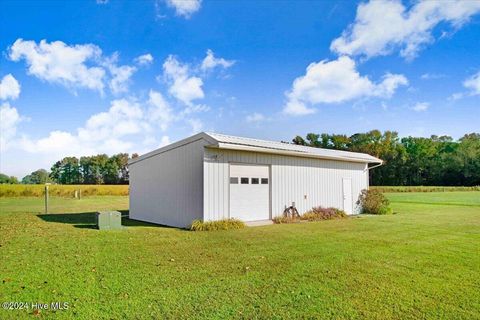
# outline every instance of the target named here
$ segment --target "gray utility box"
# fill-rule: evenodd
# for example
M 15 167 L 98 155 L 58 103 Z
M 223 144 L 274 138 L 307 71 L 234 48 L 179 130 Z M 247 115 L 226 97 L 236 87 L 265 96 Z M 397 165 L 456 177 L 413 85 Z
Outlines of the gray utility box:
M 101 230 L 109 230 L 120 229 L 122 228 L 121 221 L 121 213 L 117 211 L 101 211 L 96 213 L 96 224 L 98 229 Z

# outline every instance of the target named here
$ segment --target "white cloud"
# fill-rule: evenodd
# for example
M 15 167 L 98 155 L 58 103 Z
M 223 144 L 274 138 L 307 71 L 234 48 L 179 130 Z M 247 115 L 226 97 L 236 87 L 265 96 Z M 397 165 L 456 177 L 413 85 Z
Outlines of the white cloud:
M 204 58 L 200 67 L 202 71 L 207 71 L 213 69 L 217 67 L 228 68 L 232 66 L 235 62 L 234 60 L 227 60 L 223 58 L 216 58 L 212 50 L 208 49 L 206 57 Z
M 161 147 L 171 144 L 170 138 L 167 136 L 162 136 L 160 143 L 158 147 Z
M 444 74 L 426 73 L 424 74 L 422 74 L 420 78 L 423 80 L 434 80 L 444 78 L 445 76 Z
M 205 112 L 210 110 L 210 107 L 204 104 L 197 104 L 195 105 L 191 105 L 186 107 L 180 114 L 182 116 L 187 115 L 192 113 Z
M 455 93 L 451 95 L 448 99 L 451 100 L 455 101 L 463 98 L 464 97 L 464 93 L 463 93 L 457 92 L 459 93 Z
M 188 19 L 194 13 L 200 9 L 202 0 L 166 0 L 166 3 L 169 7 L 174 8 L 177 15 Z
M 146 65 L 150 65 L 154 60 L 153 56 L 149 53 L 139 56 L 133 60 L 139 65 L 146 66 Z
M 340 54 L 359 55 L 370 57 L 389 54 L 393 51 L 399 49 L 401 56 L 410 59 L 414 58 L 423 47 L 435 40 L 431 31 L 442 22 L 449 23 L 454 29 L 458 29 L 474 15 L 480 12 L 480 1 L 459 0 L 455 1 L 421 1 L 416 3 L 408 10 L 400 1 L 390 0 L 377 0 L 366 3 L 361 3 L 358 7 L 355 22 L 348 27 L 339 38 L 335 39 L 331 45 L 331 50 Z
M 124 99 L 113 100 L 108 111 L 98 113 L 91 116 L 82 127 L 80 127 L 74 132 L 61 131 L 57 130 L 50 132 L 47 137 L 36 139 L 25 136 L 18 140 L 17 147 L 27 152 L 35 154 L 47 154 L 52 160 L 66 156 L 78 156 L 102 153 L 111 154 L 121 152 L 131 152 L 138 151 L 138 147 L 131 138 L 151 135 L 152 128 L 145 112 L 138 102 Z
M 155 124 L 159 124 L 160 128 L 164 131 L 168 128 L 169 125 L 174 119 L 173 111 L 168 103 L 164 98 L 161 93 L 151 90 L 149 94 L 149 100 L 148 102 L 150 106 L 148 113 L 149 120 L 154 122 Z
M 35 41 L 26 41 L 19 39 L 10 47 L 9 54 L 10 59 L 14 61 L 25 60 L 28 66 L 28 73 L 48 82 L 58 83 L 70 88 L 82 87 L 103 92 L 105 71 L 103 68 L 95 66 L 89 66 L 88 63 L 96 62 L 100 58 L 102 53 L 100 48 L 91 44 L 67 46 L 63 41 L 56 41 L 49 43 L 42 39 L 38 45 Z
M 473 95 L 480 95 L 480 72 L 479 72 L 474 75 L 466 79 L 463 83 L 464 87 L 468 89 L 470 89 L 470 94 Z
M 203 127 L 203 123 L 201 120 L 197 119 L 188 119 L 187 122 L 191 125 L 192 129 L 192 134 L 198 133 L 198 132 L 202 131 Z
M 18 97 L 20 93 L 20 85 L 16 79 L 11 75 L 13 74 L 7 74 L 1 79 L 0 84 L 0 100 L 14 99 L 18 98 Z
M 204 93 L 202 88 L 203 82 L 201 78 L 191 75 L 188 65 L 180 63 L 173 55 L 170 55 L 163 64 L 164 76 L 169 85 L 168 91 L 172 96 L 186 104 L 187 106 L 191 106 L 193 100 L 204 98 Z
M 419 112 L 425 111 L 429 108 L 430 104 L 426 102 L 417 102 L 412 108 L 414 111 Z
M 263 114 L 255 112 L 254 113 L 249 115 L 246 117 L 246 121 L 250 123 L 256 123 L 261 122 L 265 120 L 266 120 L 266 118 Z
M 126 65 L 122 66 L 111 66 L 109 69 L 113 77 L 110 81 L 109 86 L 113 93 L 117 94 L 123 92 L 128 92 L 128 85 L 130 81 L 131 76 L 133 75 L 137 68 Z
M 110 58 L 106 58 L 102 63 L 103 66 L 107 68 L 111 75 L 109 82 L 109 86 L 113 94 L 117 94 L 125 92 L 128 92 L 128 86 L 130 82 L 130 79 L 137 70 L 137 68 L 132 66 L 125 65 L 119 66 L 117 65 L 118 59 L 118 53 L 114 53 Z
M 61 41 L 56 41 L 49 43 L 43 40 L 38 44 L 34 41 L 26 41 L 19 39 L 10 47 L 9 54 L 11 60 L 16 61 L 25 60 L 28 67 L 28 73 L 40 79 L 48 82 L 60 84 L 70 89 L 85 88 L 96 90 L 102 93 L 107 83 L 112 93 L 116 94 L 127 92 L 131 77 L 137 71 L 137 67 L 126 65 L 118 65 L 118 52 L 109 57 L 102 56 L 102 50 L 97 46 L 92 44 L 76 45 L 67 45 Z M 146 55 L 138 57 L 142 63 L 154 58 L 150 55 Z
M 9 102 L 4 102 L 0 107 L 0 149 L 3 153 L 9 148 L 13 138 L 16 136 L 17 126 L 22 121 L 22 117 L 19 114 L 16 108 L 10 106 Z
M 342 56 L 335 60 L 330 61 L 324 60 L 317 63 L 312 63 L 307 67 L 306 74 L 294 80 L 292 89 L 286 93 L 287 98 L 287 102 L 284 108 L 284 113 L 295 115 L 304 115 L 313 113 L 316 110 L 310 106 L 321 103 L 337 103 L 365 97 L 373 97 L 388 98 L 392 96 L 395 91 L 399 86 L 408 84 L 408 80 L 403 75 L 386 73 L 380 83 L 374 83 L 366 76 L 361 76 L 356 69 L 355 61 L 346 56 Z
M 2 155 L 0 159 L 2 167 L 9 171 L 19 175 L 25 174 L 40 166 L 48 168 L 55 161 L 66 156 L 82 156 L 102 153 L 111 154 L 122 152 L 134 153 L 132 152 L 144 153 L 155 148 L 169 144 L 170 140 L 168 135 L 163 134 L 173 122 L 182 122 L 190 126 L 193 133 L 201 131 L 203 127 L 201 119 L 185 118 L 183 111 L 176 112 L 171 107 L 166 99 L 158 91 L 150 90 L 148 100 L 140 101 L 133 99 L 121 99 L 113 100 L 108 110 L 94 114 L 87 119 L 83 125 L 72 131 L 53 130 L 43 137 L 31 136 L 19 133 L 17 129 L 19 123 L 25 119 L 17 111 L 6 102 L 0 108 L 0 144 Z M 206 106 L 199 105 L 200 110 Z M 21 164 L 17 158 L 22 158 Z M 162 137 L 157 141 L 156 136 Z
M 1 135 L 2 153 L 7 147 L 13 149 L 48 158 L 43 160 L 52 162 L 66 156 L 79 156 L 103 153 L 112 154 L 120 152 L 142 152 L 157 147 L 159 143 L 155 136 L 165 131 L 173 121 L 182 121 L 191 126 L 194 132 L 200 131 L 204 124 L 198 119 L 186 119 L 173 111 L 168 103 L 158 91 L 150 90 L 148 100 L 142 102 L 132 99 L 121 99 L 113 100 L 108 110 L 90 116 L 82 126 L 72 131 L 65 131 L 55 130 L 43 137 L 35 138 L 24 135 L 19 136 L 16 129 L 22 118 L 15 109 L 6 104 L 2 105 L 1 112 Z M 167 145 L 170 141 L 168 135 L 161 135 L 160 145 Z
M 108 111 L 99 113 L 92 116 L 88 119 L 84 127 L 78 129 L 78 137 L 83 143 L 88 144 L 92 142 L 99 142 L 101 146 L 103 141 L 113 140 L 117 140 L 126 136 L 140 133 L 144 130 L 148 130 L 148 125 L 146 124 L 143 110 L 137 102 L 123 99 L 113 101 Z

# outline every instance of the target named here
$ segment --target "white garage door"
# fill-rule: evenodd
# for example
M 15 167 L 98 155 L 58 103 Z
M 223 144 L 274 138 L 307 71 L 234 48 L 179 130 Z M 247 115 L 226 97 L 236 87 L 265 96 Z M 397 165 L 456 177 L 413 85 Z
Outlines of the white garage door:
M 247 221 L 266 220 L 270 219 L 269 208 L 270 199 L 269 184 L 269 166 L 259 165 L 235 164 L 230 164 L 230 217 L 239 219 L 243 221 Z

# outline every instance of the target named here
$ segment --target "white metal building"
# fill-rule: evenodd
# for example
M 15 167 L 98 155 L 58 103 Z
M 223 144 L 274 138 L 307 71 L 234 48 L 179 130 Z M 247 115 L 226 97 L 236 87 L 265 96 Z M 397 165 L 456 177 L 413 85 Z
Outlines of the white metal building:
M 145 154 L 129 161 L 130 183 L 130 215 L 132 219 L 179 227 L 188 227 L 194 219 L 209 220 L 218 220 L 228 218 L 237 218 L 244 221 L 267 220 L 283 214 L 284 209 L 293 203 L 301 214 L 315 206 L 334 207 L 345 210 L 349 214 L 360 213 L 356 202 L 361 191 L 369 186 L 368 176 L 369 164 L 381 164 L 381 160 L 367 154 L 308 147 L 285 143 L 230 136 L 214 133 L 201 133 Z

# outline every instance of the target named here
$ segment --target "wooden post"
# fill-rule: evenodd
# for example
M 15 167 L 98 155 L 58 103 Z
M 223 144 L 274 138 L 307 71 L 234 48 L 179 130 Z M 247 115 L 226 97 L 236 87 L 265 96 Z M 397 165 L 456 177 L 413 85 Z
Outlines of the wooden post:
M 80 201 L 81 197 L 81 189 L 79 189 L 78 192 L 78 198 Z
M 50 183 L 45 183 L 45 214 L 48 214 L 49 208 L 49 187 Z

